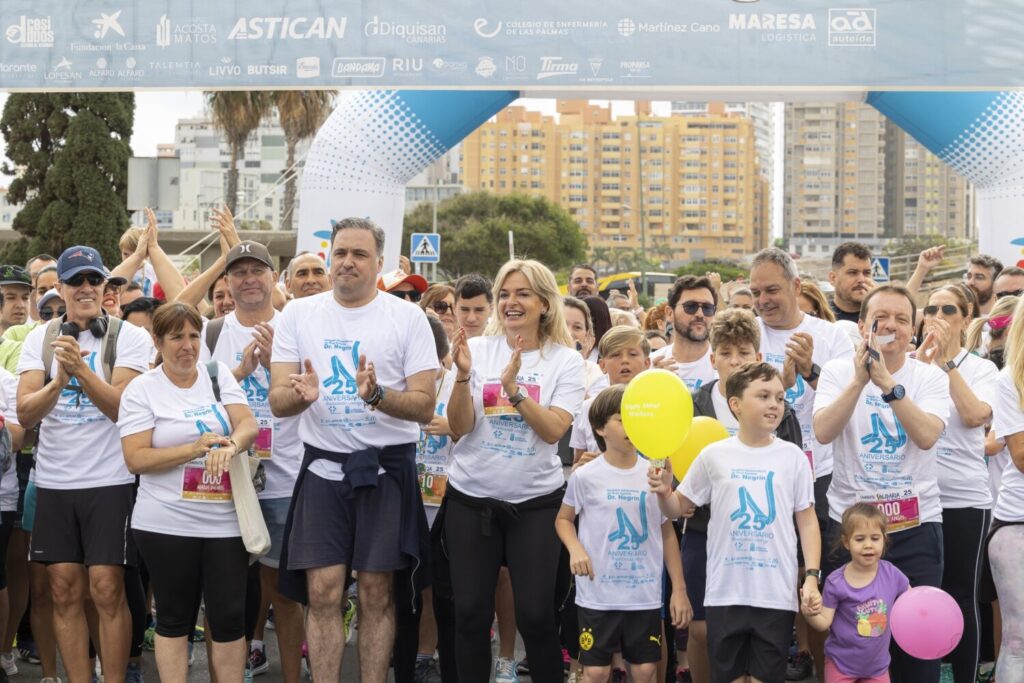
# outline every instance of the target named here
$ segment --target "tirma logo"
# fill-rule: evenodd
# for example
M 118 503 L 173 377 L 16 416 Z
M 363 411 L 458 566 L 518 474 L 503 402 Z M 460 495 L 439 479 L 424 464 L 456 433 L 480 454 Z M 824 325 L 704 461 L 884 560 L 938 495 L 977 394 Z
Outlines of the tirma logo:
M 301 17 L 240 17 L 228 35 L 228 40 L 254 40 L 293 39 L 297 40 L 316 39 L 340 39 L 344 38 L 348 17 L 317 17 L 313 18 Z
M 576 75 L 579 69 L 579 64 L 574 62 L 565 62 L 562 57 L 541 57 L 541 67 L 536 80 L 541 80 L 554 77 Z
M 474 31 L 481 37 L 489 39 L 495 37 L 501 32 L 502 26 L 502 22 L 498 21 L 493 31 L 488 31 L 487 28 L 489 21 L 485 18 L 477 18 L 474 22 Z

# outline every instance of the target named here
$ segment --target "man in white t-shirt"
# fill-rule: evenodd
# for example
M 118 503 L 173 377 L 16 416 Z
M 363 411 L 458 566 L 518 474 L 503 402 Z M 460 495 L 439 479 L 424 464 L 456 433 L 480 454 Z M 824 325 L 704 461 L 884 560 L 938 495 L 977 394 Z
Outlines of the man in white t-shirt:
M 124 594 L 124 566 L 135 563 L 134 545 L 127 528 L 132 509 L 134 476 L 126 469 L 116 424 L 122 390 L 137 376 L 149 369 L 153 339 L 142 329 L 105 316 L 101 308 L 102 292 L 110 277 L 97 250 L 77 245 L 64 251 L 58 262 L 58 290 L 66 303 L 67 316 L 36 327 L 26 338 L 19 362 L 18 419 L 27 430 L 41 424 L 36 460 L 37 510 L 31 542 L 30 559 L 46 564 L 53 595 L 55 628 L 62 658 L 70 680 L 87 681 L 91 675 L 88 652 L 89 632 L 85 615 L 84 594 L 89 593 L 100 617 L 99 649 L 106 680 L 123 683 L 129 654 L 131 621 Z M 52 338 L 52 356 L 44 350 Z M 104 343 L 116 345 L 114 355 Z M 47 369 L 43 361 L 49 355 L 52 359 Z
M 878 506 L 887 517 L 890 544 L 885 557 L 907 575 L 912 585 L 941 586 L 943 567 L 942 517 L 935 446 L 946 425 L 950 401 L 947 377 L 927 357 L 924 363 L 905 354 L 915 329 L 916 307 L 910 292 L 901 286 L 885 285 L 875 289 L 864 299 L 861 333 L 864 338 L 854 359 L 836 359 L 824 365 L 814 405 L 814 431 L 821 443 L 833 443 L 835 467 L 828 497 L 830 519 L 824 536 L 825 548 L 837 548 L 842 513 L 856 502 L 869 502 Z M 940 660 L 919 661 L 901 653 L 894 654 L 891 673 L 893 682 L 938 681 Z M 836 569 L 849 557 L 840 552 L 825 558 L 822 570 Z M 944 338 L 931 348 L 945 349 Z
M 271 536 L 271 551 L 261 558 L 260 576 L 264 603 L 268 598 L 273 607 L 284 680 L 288 683 L 298 683 L 301 673 L 301 647 L 304 636 L 302 608 L 299 604 L 281 595 L 278 590 L 278 570 L 287 514 L 303 453 L 302 444 L 298 436 L 298 417 L 274 418 L 269 405 L 270 371 L 275 322 L 280 315 L 273 306 L 273 291 L 278 278 L 267 247 L 255 242 L 244 240 L 228 251 L 225 263 L 228 287 L 235 304 L 235 310 L 203 327 L 202 360 L 214 359 L 227 365 L 245 393 L 259 429 L 253 448 L 264 464 L 267 485 L 258 495 L 263 516 Z M 261 634 L 257 633 L 253 641 L 250 659 L 254 672 L 266 671 L 266 653 Z
M 384 231 L 366 219 L 350 218 L 336 223 L 331 237 L 333 291 L 291 302 L 279 318 L 274 337 L 270 402 L 276 417 L 300 415 L 299 435 L 307 450 L 296 487 L 283 561 L 281 590 L 296 588 L 287 582 L 304 572 L 309 602 L 307 633 L 313 680 L 338 681 L 344 643 L 341 605 L 347 569 L 359 571 L 359 655 L 363 681 L 385 681 L 395 632 L 393 572 L 415 567 L 418 553 L 417 511 L 422 511 L 415 468 L 415 445 L 419 435 L 419 423 L 430 423 L 434 413 L 436 376 L 439 366 L 426 317 L 415 304 L 377 290 L 376 281 L 383 264 Z
M 688 275 L 678 278 L 668 296 L 667 320 L 673 325 L 672 344 L 650 354 L 653 367 L 671 370 L 680 377 L 691 391 L 699 389 L 701 385 L 716 378 L 716 373 L 712 365 L 709 333 L 717 308 L 717 295 L 709 278 Z

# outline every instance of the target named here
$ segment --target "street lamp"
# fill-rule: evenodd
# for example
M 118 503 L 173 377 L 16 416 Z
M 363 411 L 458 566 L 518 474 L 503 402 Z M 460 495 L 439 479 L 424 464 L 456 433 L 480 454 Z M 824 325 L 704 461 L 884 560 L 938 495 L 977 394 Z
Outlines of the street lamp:
M 638 109 L 637 114 L 637 154 L 639 206 L 640 231 L 641 243 L 641 251 L 643 258 L 641 265 L 641 291 L 646 297 L 647 293 L 646 261 L 647 263 L 645 214 L 644 201 L 643 177 L 642 139 L 641 120 L 641 115 Z

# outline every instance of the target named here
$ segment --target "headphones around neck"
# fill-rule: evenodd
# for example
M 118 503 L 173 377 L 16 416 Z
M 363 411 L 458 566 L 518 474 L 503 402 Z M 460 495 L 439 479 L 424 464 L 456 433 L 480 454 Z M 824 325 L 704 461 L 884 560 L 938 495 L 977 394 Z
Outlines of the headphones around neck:
M 104 337 L 108 329 L 108 319 L 106 314 L 90 320 L 87 328 L 96 338 L 100 338 Z M 65 336 L 71 336 L 77 339 L 82 331 L 79 325 L 76 322 L 66 321 L 66 314 L 60 327 L 60 335 Z

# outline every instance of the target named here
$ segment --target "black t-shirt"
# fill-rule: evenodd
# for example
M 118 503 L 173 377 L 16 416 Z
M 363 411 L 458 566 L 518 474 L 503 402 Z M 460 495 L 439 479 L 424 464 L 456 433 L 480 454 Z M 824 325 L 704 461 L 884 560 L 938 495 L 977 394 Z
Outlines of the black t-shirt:
M 848 312 L 838 308 L 834 302 L 830 302 L 830 306 L 835 316 L 837 321 L 841 320 L 854 322 L 855 323 L 859 321 L 859 311 L 853 312 Z

